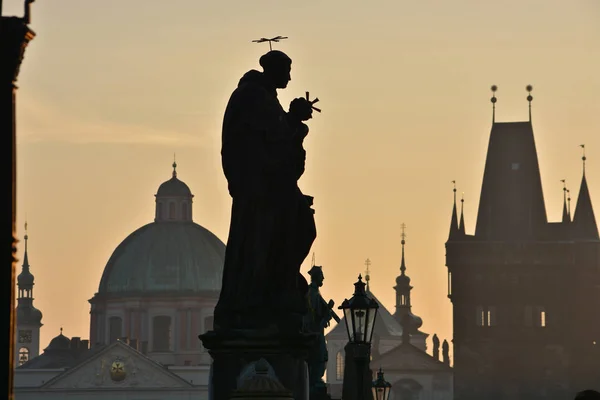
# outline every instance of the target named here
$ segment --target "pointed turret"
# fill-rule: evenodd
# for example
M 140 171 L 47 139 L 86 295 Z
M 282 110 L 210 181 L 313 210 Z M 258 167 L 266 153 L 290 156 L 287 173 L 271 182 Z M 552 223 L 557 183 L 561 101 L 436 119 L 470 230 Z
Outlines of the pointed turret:
M 562 223 L 571 223 L 568 206 L 567 196 L 566 179 L 565 181 L 564 179 L 560 181 L 563 183 L 563 206 L 562 219 Z
M 574 233 L 575 239 L 588 240 L 600 240 L 590 195 L 587 183 L 585 167 L 586 159 L 585 153 L 582 158 L 583 164 L 583 171 L 581 184 L 579 194 L 577 200 L 573 221 L 574 227 L 573 231 Z M 585 150 L 585 145 L 580 145 Z
M 455 181 L 451 181 L 454 185 L 453 192 L 454 199 L 453 197 L 453 205 L 451 221 L 450 225 L 449 236 L 448 240 L 452 240 L 456 239 L 459 235 L 458 215 L 457 211 L 456 196 L 456 185 Z
M 458 230 L 461 236 L 465 236 L 466 234 L 465 224 L 464 217 L 464 192 L 461 198 L 461 200 L 460 221 Z

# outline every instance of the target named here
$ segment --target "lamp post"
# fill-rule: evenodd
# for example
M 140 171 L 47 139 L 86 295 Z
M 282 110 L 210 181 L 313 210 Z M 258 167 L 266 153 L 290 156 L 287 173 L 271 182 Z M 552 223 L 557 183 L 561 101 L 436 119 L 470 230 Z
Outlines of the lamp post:
M 362 280 L 362 276 L 359 274 L 358 281 L 354 284 L 355 288 L 354 295 L 348 300 L 346 298 L 338 308 L 343 310 L 349 342 L 347 346 L 352 351 L 347 351 L 347 354 L 352 354 L 356 365 L 356 377 L 358 388 L 357 396 L 358 400 L 366 400 L 370 395 L 371 391 L 365 392 L 365 384 L 366 367 L 369 361 L 371 343 L 373 334 L 373 330 L 379 306 L 376 301 L 366 295 L 365 288 L 366 284 Z M 345 389 L 344 398 L 348 397 Z
M 377 379 L 372 382 L 372 388 L 373 400 L 388 400 L 390 395 L 391 387 L 392 385 L 384 379 L 384 374 L 381 368 L 377 374 Z

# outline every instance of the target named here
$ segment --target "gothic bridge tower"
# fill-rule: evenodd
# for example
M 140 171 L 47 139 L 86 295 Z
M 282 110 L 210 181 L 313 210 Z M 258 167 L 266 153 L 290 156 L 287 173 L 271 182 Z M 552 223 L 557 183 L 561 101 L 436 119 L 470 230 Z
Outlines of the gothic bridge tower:
M 577 391 L 590 388 L 600 390 L 600 321 L 596 311 L 600 306 L 600 242 L 585 172 L 585 153 L 583 157 L 584 168 L 573 219 L 570 214 L 570 196 L 564 186 L 565 201 L 562 222 L 548 222 L 531 119 L 531 94 L 529 94 L 529 120 L 522 122 L 496 122 L 493 118 L 474 235 L 466 233 L 462 208 L 459 222 L 455 193 L 449 236 L 446 246 L 446 264 L 448 271 L 448 295 L 453 305 L 455 398 L 460 400 L 481 399 L 550 399 L 567 398 Z M 495 93 L 491 100 L 495 107 Z

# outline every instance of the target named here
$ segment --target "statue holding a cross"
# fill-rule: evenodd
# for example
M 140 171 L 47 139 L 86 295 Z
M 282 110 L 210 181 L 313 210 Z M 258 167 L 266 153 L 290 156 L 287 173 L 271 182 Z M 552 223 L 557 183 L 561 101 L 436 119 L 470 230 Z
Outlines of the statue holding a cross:
M 289 81 L 292 61 L 284 52 L 272 50 L 262 56 L 259 61 L 262 71 L 250 70 L 240 80 L 230 99 L 225 112 L 222 131 L 222 165 L 233 202 L 229 235 L 227 243 L 222 288 L 214 316 L 215 329 L 268 329 L 301 331 L 302 317 L 306 312 L 305 296 L 309 285 L 300 273 L 300 266 L 308 254 L 316 235 L 312 197 L 304 195 L 297 184 L 305 169 L 305 153 L 303 142 L 309 131 L 305 122 L 311 118 L 317 99 L 310 101 L 308 95 L 294 99 L 286 113 L 278 99 L 276 90 L 286 88 Z M 260 42 L 279 41 L 261 38 Z

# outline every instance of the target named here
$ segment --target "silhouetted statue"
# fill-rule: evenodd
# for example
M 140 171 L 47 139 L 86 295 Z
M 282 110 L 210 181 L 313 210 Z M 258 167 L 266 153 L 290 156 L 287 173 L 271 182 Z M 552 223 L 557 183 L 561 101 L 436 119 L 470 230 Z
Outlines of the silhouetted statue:
M 442 349 L 443 363 L 447 365 L 451 364 L 450 363 L 449 352 L 449 345 L 446 339 L 443 343 L 442 345 Z
M 580 392 L 576 394 L 575 400 L 600 400 L 600 392 L 593 390 L 585 390 Z
M 291 59 L 282 52 L 274 50 L 267 53 L 259 59 L 264 72 L 251 70 L 242 77 L 230 98 L 224 117 L 222 135 L 222 165 L 233 201 L 229 236 L 227 244 L 221 293 L 215 312 L 215 329 L 240 329 L 283 328 L 300 332 L 302 325 L 302 318 L 306 311 L 305 297 L 308 284 L 299 271 L 301 264 L 308 254 L 316 235 L 312 204 L 312 197 L 303 195 L 297 184 L 305 169 L 305 151 L 302 143 L 309 129 L 303 122 L 312 117 L 311 103 L 307 99 L 297 98 L 291 102 L 289 112 L 284 111 L 277 97 L 277 89 L 285 88 L 290 80 Z
M 321 295 L 319 288 L 323 285 L 324 275 L 321 266 L 313 266 L 308 273 L 311 277 L 311 283 L 308 288 L 307 298 L 308 308 L 308 312 L 305 316 L 304 323 L 305 331 L 318 334 L 317 342 L 310 352 L 308 360 L 309 376 L 309 386 L 311 391 L 319 386 L 324 387 L 326 386 L 322 378 L 325 372 L 328 359 L 328 353 L 324 333 L 324 329 L 329 326 L 330 320 L 334 317 L 332 309 L 334 304 L 332 299 L 327 304 Z M 339 317 L 335 319 L 339 322 Z
M 439 361 L 439 354 L 440 342 L 438 336 L 437 338 L 437 334 L 434 334 L 432 339 L 433 345 L 433 356 L 435 360 Z

